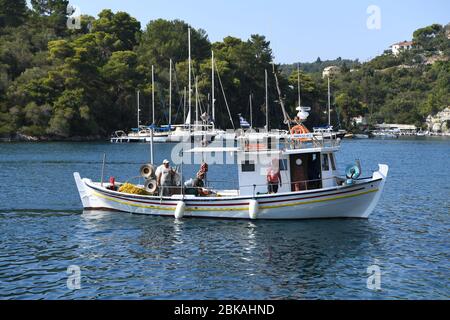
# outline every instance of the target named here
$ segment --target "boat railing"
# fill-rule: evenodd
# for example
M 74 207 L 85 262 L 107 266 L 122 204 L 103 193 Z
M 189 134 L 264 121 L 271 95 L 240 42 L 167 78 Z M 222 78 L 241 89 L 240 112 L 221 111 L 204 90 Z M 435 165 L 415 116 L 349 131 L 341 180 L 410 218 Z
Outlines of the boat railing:
M 288 150 L 315 148 L 337 147 L 340 145 L 341 139 L 337 137 L 336 133 L 321 132 L 323 133 L 290 134 L 288 134 L 282 137 L 267 136 L 259 137 L 240 137 L 240 150 L 246 152 L 271 151 L 283 149 Z
M 317 188 L 309 188 L 309 186 L 313 183 L 326 181 L 330 180 L 334 180 L 338 186 L 339 185 L 346 180 L 343 176 L 336 176 L 338 175 L 330 177 L 318 179 L 302 180 L 292 182 L 288 183 L 291 187 L 298 187 L 300 188 L 303 184 L 305 188 L 306 189 L 298 190 L 299 191 L 315 189 L 319 189 Z M 266 184 L 259 184 L 243 185 L 239 187 L 244 188 L 249 188 L 253 187 L 255 190 L 257 187 L 261 187 L 268 186 L 269 182 L 264 183 Z

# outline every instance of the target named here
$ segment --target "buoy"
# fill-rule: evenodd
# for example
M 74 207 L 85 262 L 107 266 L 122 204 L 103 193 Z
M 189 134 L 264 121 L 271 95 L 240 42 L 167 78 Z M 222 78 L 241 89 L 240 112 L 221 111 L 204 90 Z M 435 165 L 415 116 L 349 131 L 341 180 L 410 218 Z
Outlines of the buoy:
M 249 201 L 249 215 L 250 219 L 254 220 L 257 219 L 257 216 L 259 212 L 259 204 L 257 200 L 253 199 Z
M 179 201 L 176 208 L 175 213 L 175 219 L 182 219 L 184 216 L 185 211 L 186 207 L 186 205 L 184 201 Z

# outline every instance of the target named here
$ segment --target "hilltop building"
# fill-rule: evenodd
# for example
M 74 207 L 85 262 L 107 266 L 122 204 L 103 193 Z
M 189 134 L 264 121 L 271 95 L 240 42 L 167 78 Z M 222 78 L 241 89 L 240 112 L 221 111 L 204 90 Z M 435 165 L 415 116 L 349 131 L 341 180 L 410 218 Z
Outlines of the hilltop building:
M 341 69 L 337 66 L 329 66 L 324 69 L 322 74 L 323 78 L 330 77 L 331 77 L 340 73 Z
M 402 42 L 396 43 L 391 46 L 392 53 L 396 56 L 397 56 L 403 51 L 410 50 L 413 46 L 413 42 L 411 41 L 404 41 Z

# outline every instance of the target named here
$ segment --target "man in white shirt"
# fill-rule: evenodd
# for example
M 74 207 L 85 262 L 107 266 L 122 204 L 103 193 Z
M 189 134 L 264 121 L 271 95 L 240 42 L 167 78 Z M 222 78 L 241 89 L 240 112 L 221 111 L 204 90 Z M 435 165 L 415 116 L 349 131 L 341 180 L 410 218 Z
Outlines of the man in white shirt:
M 170 194 L 170 189 L 169 189 L 172 185 L 172 177 L 173 171 L 171 167 L 170 166 L 170 162 L 166 159 L 165 158 L 162 165 L 157 168 L 156 172 L 157 184 L 161 189 L 161 195 L 164 196 L 169 196 Z

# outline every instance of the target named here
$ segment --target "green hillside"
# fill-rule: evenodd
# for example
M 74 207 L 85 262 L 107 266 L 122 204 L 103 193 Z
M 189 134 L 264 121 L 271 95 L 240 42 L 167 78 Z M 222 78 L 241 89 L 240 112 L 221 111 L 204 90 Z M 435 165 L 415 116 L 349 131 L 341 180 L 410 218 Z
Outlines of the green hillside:
M 136 90 L 142 91 L 141 104 L 143 124 L 151 124 L 151 65 L 155 66 L 156 77 L 155 116 L 157 124 L 166 124 L 168 120 L 169 80 L 169 59 L 173 59 L 175 67 L 173 90 L 173 118 L 178 123 L 183 121 L 183 92 L 188 82 L 187 23 L 179 20 L 170 21 L 158 19 L 143 26 L 127 13 L 104 10 L 96 17 L 83 16 L 80 29 L 72 30 L 67 27 L 66 0 L 32 1 L 32 9 L 27 8 L 25 0 L 0 0 L 0 136 L 11 136 L 17 133 L 48 139 L 64 139 L 72 137 L 105 137 L 117 129 L 127 130 L 136 126 Z M 449 41 L 444 26 L 433 25 L 414 32 L 415 48 L 396 57 L 387 53 L 366 63 L 342 59 L 334 61 L 319 61 L 301 64 L 302 104 L 313 107 L 308 125 L 318 125 L 326 121 L 327 82 L 322 77 L 323 68 L 330 65 L 340 65 L 341 73 L 332 78 L 334 121 L 342 120 L 343 125 L 351 126 L 351 116 L 370 113 L 372 121 L 380 121 L 422 124 L 426 116 L 449 105 L 450 72 Z M 263 126 L 265 122 L 264 70 L 269 70 L 269 94 L 271 123 L 275 128 L 283 126 L 272 67 L 273 55 L 269 42 L 263 35 L 252 35 L 247 41 L 229 36 L 214 44 L 209 41 L 206 31 L 192 29 L 193 72 L 198 78 L 199 97 L 202 108 L 206 111 L 211 90 L 211 49 L 215 52 L 216 60 L 227 101 L 223 96 L 222 91 L 216 82 L 216 122 L 220 128 L 231 128 L 226 102 L 230 107 L 234 125 L 238 126 L 237 113 L 249 118 L 249 95 L 253 93 L 254 121 L 257 126 Z M 297 71 L 294 65 L 274 66 L 279 76 L 281 91 L 289 112 L 294 116 L 297 103 Z

